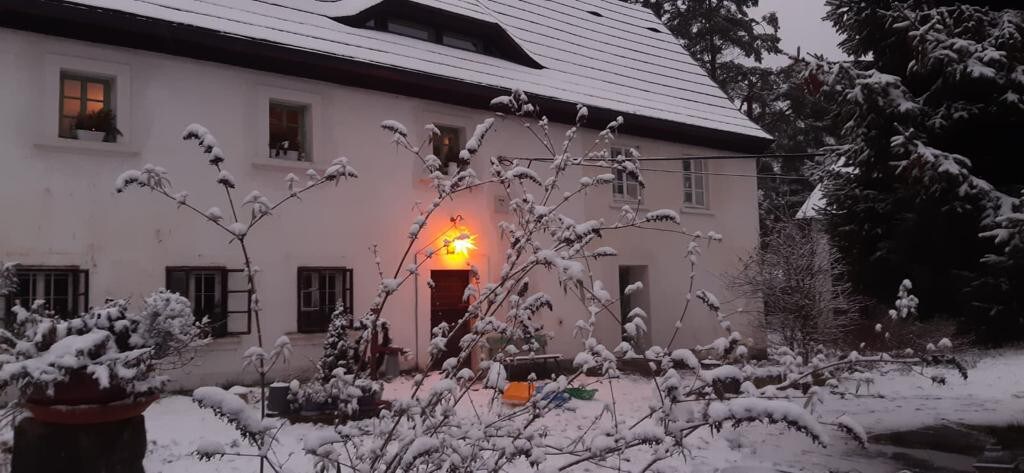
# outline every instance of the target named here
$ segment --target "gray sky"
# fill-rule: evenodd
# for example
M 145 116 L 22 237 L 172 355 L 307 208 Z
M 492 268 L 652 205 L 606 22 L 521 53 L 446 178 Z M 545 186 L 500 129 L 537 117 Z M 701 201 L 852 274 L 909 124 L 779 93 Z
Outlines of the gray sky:
M 846 57 L 836 45 L 840 38 L 829 22 L 822 20 L 826 10 L 823 0 L 761 0 L 760 6 L 750 13 L 759 16 L 770 11 L 776 11 L 779 17 L 780 25 L 780 35 L 782 39 L 782 48 L 788 53 L 795 53 L 799 45 L 805 53 L 819 53 L 833 59 L 840 59 Z M 765 59 L 765 63 L 769 65 L 785 65 L 788 61 L 783 57 Z

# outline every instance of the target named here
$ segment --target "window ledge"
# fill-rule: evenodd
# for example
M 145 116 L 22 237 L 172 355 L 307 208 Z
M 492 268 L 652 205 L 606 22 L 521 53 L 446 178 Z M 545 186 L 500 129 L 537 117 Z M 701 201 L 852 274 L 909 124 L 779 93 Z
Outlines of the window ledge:
M 127 156 L 130 157 L 137 156 L 141 153 L 137 149 L 126 143 L 120 142 L 113 143 L 84 141 L 72 139 L 58 138 L 54 138 L 49 140 L 44 140 L 35 144 L 36 148 L 47 151 L 76 154 Z
M 715 214 L 714 212 L 707 208 L 691 207 L 683 206 L 680 210 L 681 213 L 688 214 L 714 216 Z
M 621 210 L 623 206 L 629 206 L 633 211 L 638 212 L 645 212 L 650 211 L 650 207 L 645 203 L 633 200 L 620 199 L 614 198 L 610 204 L 609 203 L 609 208 L 616 210 Z
M 239 335 L 229 335 L 222 337 L 213 339 L 202 347 L 202 350 L 217 351 L 237 351 L 242 348 L 243 342 L 243 336 Z
M 302 161 L 291 161 L 262 157 L 258 157 L 253 160 L 253 166 L 257 168 L 281 170 L 281 169 L 306 171 L 304 170 L 313 169 L 319 171 L 324 171 L 327 167 L 323 163 Z
M 300 332 L 290 332 L 285 334 L 294 345 L 303 346 L 310 346 L 314 345 L 319 346 L 323 344 L 327 336 L 327 332 L 314 333 Z

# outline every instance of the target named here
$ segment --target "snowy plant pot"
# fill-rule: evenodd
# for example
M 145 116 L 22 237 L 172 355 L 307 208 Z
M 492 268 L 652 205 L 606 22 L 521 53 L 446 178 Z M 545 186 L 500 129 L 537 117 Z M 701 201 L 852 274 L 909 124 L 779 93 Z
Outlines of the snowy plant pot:
M 301 155 L 299 151 L 291 150 L 271 150 L 271 159 L 278 159 L 286 161 L 294 161 L 298 162 L 301 161 Z
M 87 130 L 83 129 L 77 129 L 76 132 L 77 139 L 82 141 L 99 142 L 103 142 L 107 133 L 102 131 Z
M 159 397 L 154 393 L 133 396 L 123 387 L 115 385 L 101 386 L 99 382 L 84 369 L 75 369 L 67 372 L 67 379 L 52 384 L 52 391 L 42 386 L 34 386 L 26 391 L 24 405 L 40 422 L 62 424 L 91 424 L 118 421 L 139 415 Z
M 335 409 L 335 404 L 330 400 L 303 399 L 300 414 L 306 416 L 312 416 L 334 411 Z

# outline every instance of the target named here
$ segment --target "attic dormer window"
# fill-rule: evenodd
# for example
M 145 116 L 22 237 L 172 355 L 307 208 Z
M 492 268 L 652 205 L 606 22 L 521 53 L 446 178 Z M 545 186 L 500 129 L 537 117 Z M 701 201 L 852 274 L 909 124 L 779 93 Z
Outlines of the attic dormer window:
M 498 22 L 481 13 L 467 13 L 458 8 L 425 5 L 420 2 L 404 0 L 378 1 L 369 6 L 332 18 L 336 21 L 355 28 L 372 29 L 436 44 L 451 48 L 482 54 L 506 60 L 537 69 L 543 68 Z
M 482 37 L 458 31 L 454 31 L 449 28 L 422 23 L 402 18 L 388 17 L 384 16 L 373 19 L 366 23 L 366 27 L 381 30 L 400 35 L 468 51 L 498 56 L 495 49 Z

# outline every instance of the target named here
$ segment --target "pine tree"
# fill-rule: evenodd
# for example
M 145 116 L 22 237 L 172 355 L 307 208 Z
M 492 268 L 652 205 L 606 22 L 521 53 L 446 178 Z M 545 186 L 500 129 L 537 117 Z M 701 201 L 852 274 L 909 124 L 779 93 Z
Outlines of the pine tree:
M 778 19 L 774 11 L 756 19 L 750 16 L 748 9 L 759 6 L 759 0 L 694 0 L 682 2 L 674 0 L 638 0 L 634 1 L 652 10 L 663 22 L 670 32 L 680 40 L 693 58 L 708 74 L 711 78 L 728 90 L 731 85 L 741 82 L 745 66 L 733 59 L 742 56 L 760 64 L 766 55 L 781 54 Z
M 839 146 L 832 148 L 822 175 L 826 180 L 827 217 L 830 236 L 852 271 L 850 278 L 870 296 L 885 301 L 894 282 L 911 277 L 928 305 L 922 312 L 954 316 L 989 342 L 1022 337 L 1021 309 L 1024 305 L 1024 261 L 998 247 L 1008 239 L 978 238 L 979 233 L 1002 229 L 1002 237 L 1014 233 L 1008 216 L 1020 192 L 1024 161 L 1012 157 L 1019 152 L 1019 130 L 1024 129 L 1024 19 L 1021 11 L 971 5 L 991 2 L 829 0 L 828 18 L 844 37 L 841 46 L 851 57 L 866 58 L 861 63 L 817 64 L 814 76 L 825 82 L 824 95 L 834 106 L 833 120 L 842 130 Z
M 758 106 L 746 108 L 754 111 L 748 115 L 775 139 L 770 151 L 774 153 L 793 154 L 818 152 L 822 148 L 835 144 L 835 137 L 838 133 L 828 119 L 831 108 L 817 96 L 817 84 L 806 79 L 807 64 L 800 60 L 795 60 L 786 66 L 769 69 L 767 73 L 759 74 L 755 87 L 760 90 L 750 94 L 761 97 Z M 814 185 L 808 178 L 807 168 L 815 161 L 812 156 L 807 157 L 767 158 L 760 159 L 758 165 L 758 186 L 760 193 L 760 222 L 763 237 L 768 238 L 766 232 L 791 219 L 813 190 Z
M 354 337 L 364 329 L 343 306 L 339 305 L 332 315 L 324 343 L 323 354 L 318 364 L 318 378 L 323 384 L 330 381 L 336 369 L 342 368 L 346 373 L 351 374 L 360 372 L 365 367 L 364 358 L 361 354 L 360 343 Z
M 759 18 L 751 17 L 748 10 L 759 6 L 759 0 L 695 0 L 691 1 L 659 0 L 638 0 L 637 2 L 650 9 L 682 43 L 694 59 L 735 103 L 738 109 L 777 140 L 771 151 L 777 153 L 801 153 L 815 151 L 829 142 L 824 125 L 824 107 L 806 92 L 802 74 L 802 64 L 798 62 L 782 67 L 768 67 L 761 64 L 767 55 L 781 54 L 778 17 L 773 11 Z M 779 176 L 759 178 L 761 227 L 767 229 L 780 220 L 788 220 L 813 189 L 803 170 L 810 160 L 762 159 L 758 166 L 759 174 Z M 747 61 L 735 60 L 742 57 Z

